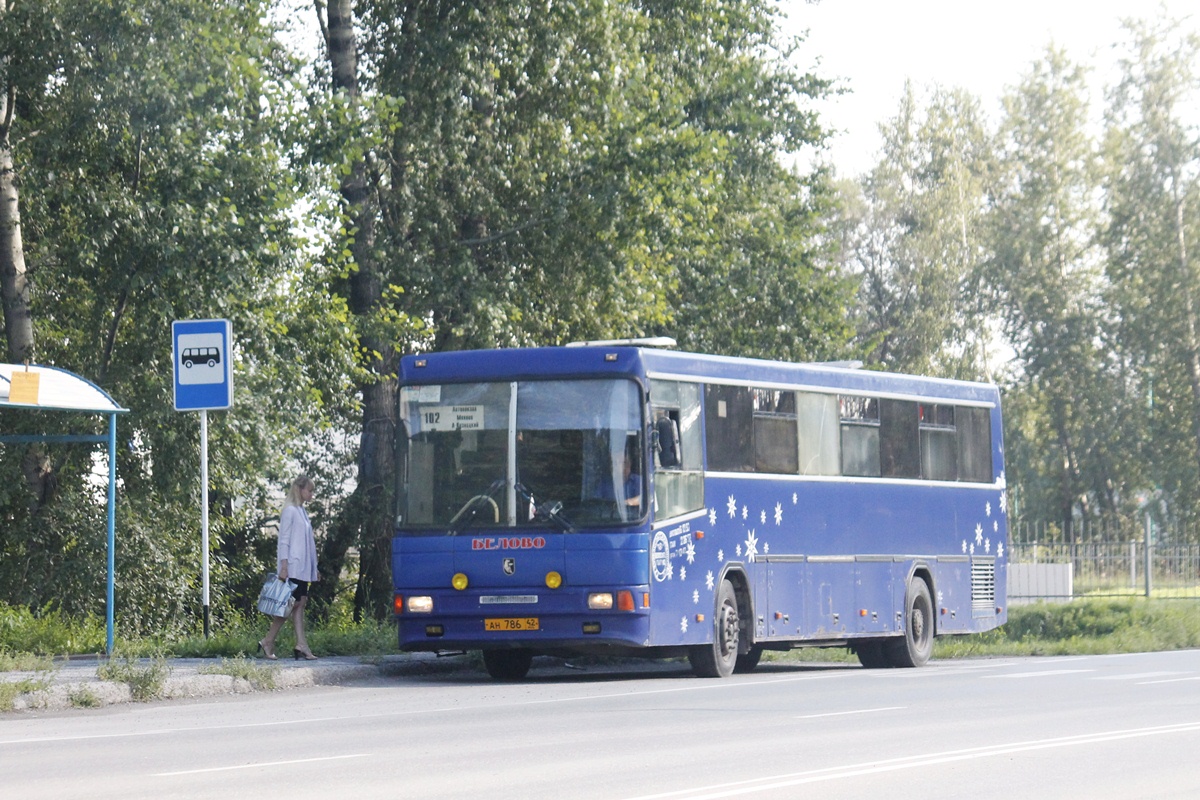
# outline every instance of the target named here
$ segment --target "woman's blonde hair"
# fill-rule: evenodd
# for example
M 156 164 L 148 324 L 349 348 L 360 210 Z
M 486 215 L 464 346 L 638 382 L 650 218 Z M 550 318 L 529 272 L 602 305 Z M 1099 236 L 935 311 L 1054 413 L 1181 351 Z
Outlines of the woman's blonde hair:
M 297 476 L 292 482 L 285 500 L 284 507 L 291 506 L 302 506 L 304 501 L 300 494 L 305 488 L 315 489 L 315 485 L 311 478 L 302 473 Z

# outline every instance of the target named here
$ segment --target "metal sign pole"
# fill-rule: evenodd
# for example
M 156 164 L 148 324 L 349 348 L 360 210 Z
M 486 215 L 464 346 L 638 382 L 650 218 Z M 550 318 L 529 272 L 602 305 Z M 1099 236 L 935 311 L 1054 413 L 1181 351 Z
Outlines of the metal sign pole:
M 207 640 L 210 636 L 210 591 L 209 568 L 209 512 L 208 489 L 208 437 L 207 410 L 200 410 L 201 438 L 202 528 L 202 595 L 204 635 Z

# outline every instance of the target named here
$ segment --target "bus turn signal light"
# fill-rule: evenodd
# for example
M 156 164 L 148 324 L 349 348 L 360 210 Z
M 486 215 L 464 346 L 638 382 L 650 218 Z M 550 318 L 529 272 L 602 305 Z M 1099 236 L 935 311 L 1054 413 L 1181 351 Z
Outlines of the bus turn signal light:
M 461 591 L 468 587 L 468 578 L 464 573 L 458 572 L 452 578 L 452 586 L 457 590 Z
M 401 614 L 403 610 L 403 596 L 396 594 L 398 595 L 394 595 L 393 609 L 393 613 L 397 615 Z
M 617 593 L 617 606 L 620 611 L 634 611 L 634 602 L 632 592 L 628 590 L 622 590 Z

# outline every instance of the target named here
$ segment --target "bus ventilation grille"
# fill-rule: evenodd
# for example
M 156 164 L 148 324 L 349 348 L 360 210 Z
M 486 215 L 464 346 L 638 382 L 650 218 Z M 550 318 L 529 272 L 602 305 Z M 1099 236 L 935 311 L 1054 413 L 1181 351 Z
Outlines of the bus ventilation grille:
M 972 605 L 973 616 L 991 615 L 995 613 L 995 561 L 990 561 L 972 563 L 971 585 Z

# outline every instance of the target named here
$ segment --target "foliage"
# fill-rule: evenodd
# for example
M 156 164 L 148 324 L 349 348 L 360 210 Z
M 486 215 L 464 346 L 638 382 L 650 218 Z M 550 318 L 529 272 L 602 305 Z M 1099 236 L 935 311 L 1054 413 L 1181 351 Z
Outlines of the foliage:
M 106 641 L 105 619 L 87 615 L 78 615 L 45 608 L 35 612 L 22 605 L 10 605 L 0 602 L 0 653 L 26 653 L 48 656 L 104 652 Z
M 228 675 L 237 679 L 245 680 L 258 690 L 272 690 L 276 688 L 276 679 L 277 667 L 268 666 L 249 660 L 244 655 L 239 655 L 233 658 L 220 658 L 216 663 L 201 665 L 198 669 L 198 674 L 217 674 Z
M 976 280 L 984 257 L 985 196 L 995 165 L 992 144 L 985 129 L 978 100 L 959 90 L 935 89 L 922 107 L 911 84 L 907 86 L 896 115 L 881 126 L 885 144 L 878 165 L 854 187 L 842 187 L 845 197 L 843 257 L 860 280 L 855 315 L 857 346 L 868 363 L 893 370 L 971 379 L 985 377 L 989 314 L 982 312 Z
M 97 675 L 102 680 L 128 684 L 134 701 L 146 701 L 154 699 L 161 695 L 172 668 L 161 654 L 156 654 L 147 661 L 132 654 L 125 653 L 120 655 L 114 654 L 112 659 L 100 665 L 97 669 Z

